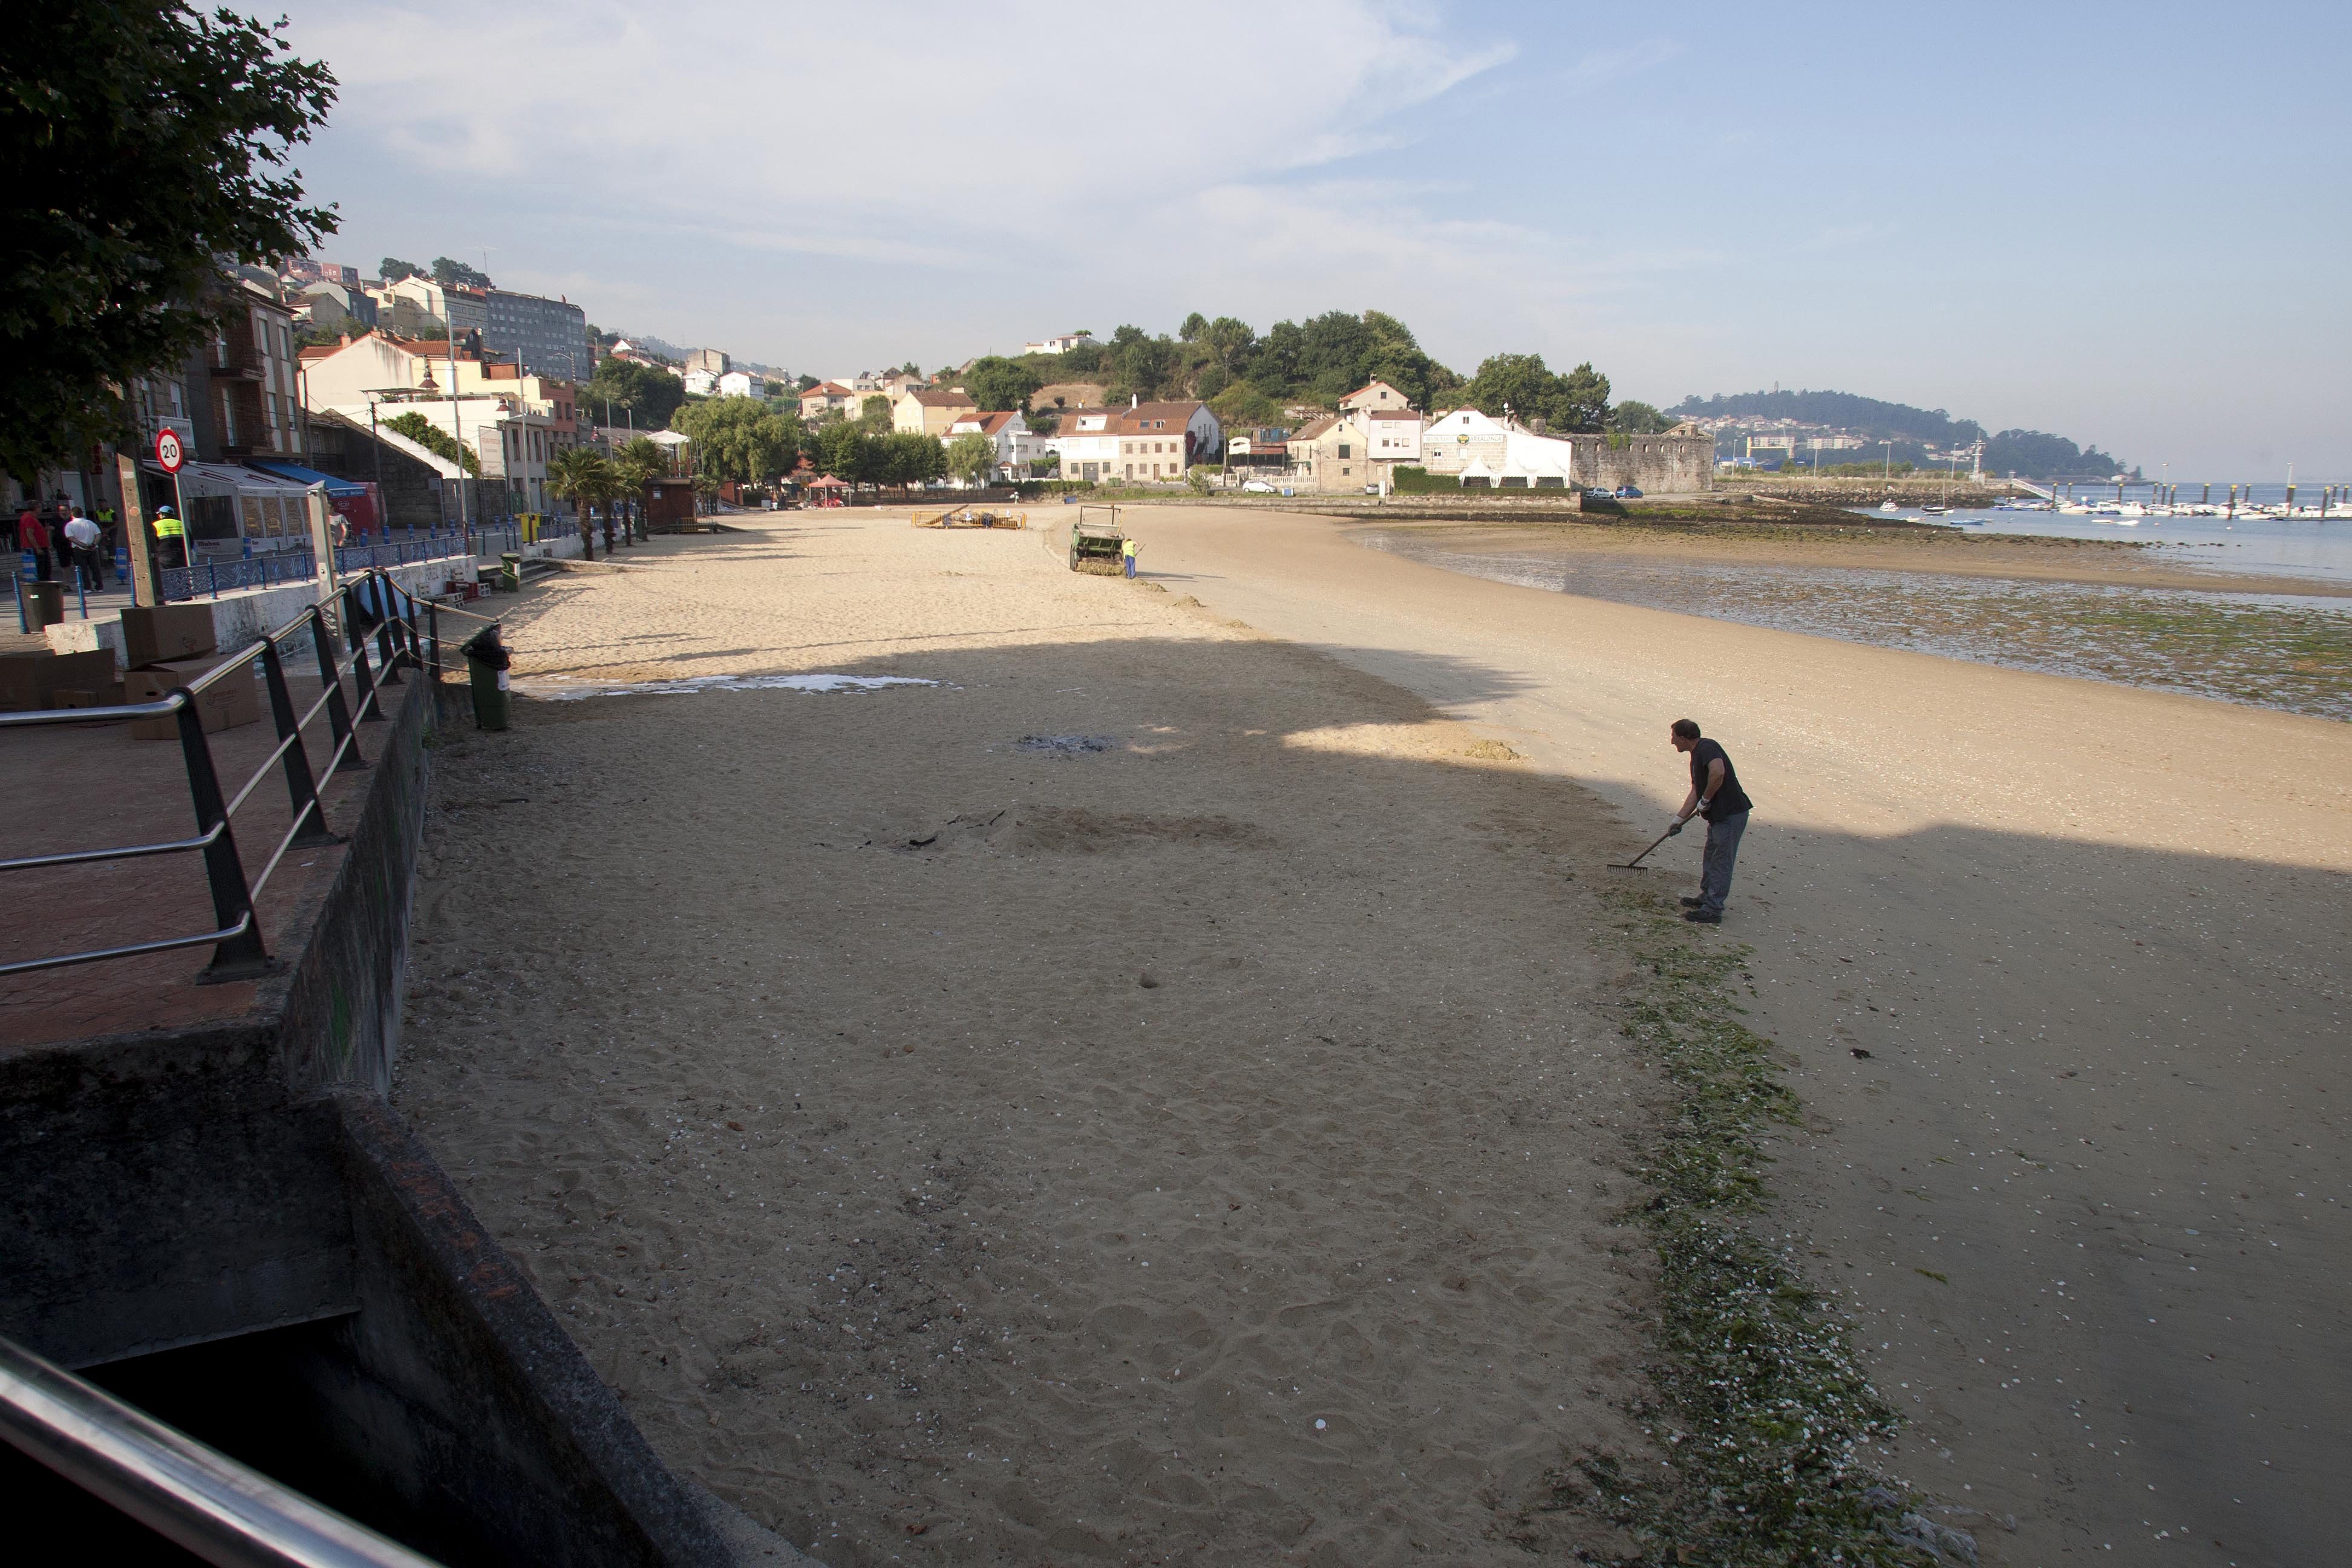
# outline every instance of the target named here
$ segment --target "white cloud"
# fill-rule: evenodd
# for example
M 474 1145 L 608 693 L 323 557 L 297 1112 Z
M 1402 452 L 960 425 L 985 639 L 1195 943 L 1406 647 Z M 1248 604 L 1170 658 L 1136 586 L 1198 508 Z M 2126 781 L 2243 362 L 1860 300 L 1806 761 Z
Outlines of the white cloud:
M 506 183 L 538 193 L 585 184 L 663 219 L 790 213 L 793 247 L 866 257 L 877 224 L 997 232 L 1054 218 L 1161 207 L 1246 169 L 1270 174 L 1313 166 L 1396 142 L 1392 118 L 1510 58 L 1507 41 L 1458 49 L 1401 12 L 1360 0 L 1295 0 L 1276 7 L 1205 0 L 1123 24 L 1094 10 L 1017 0 L 981 15 L 899 0 L 855 6 L 673 5 L 657 13 L 604 4 L 519 10 L 413 1 L 406 5 L 320 6 L 297 18 L 297 47 L 330 59 L 344 87 L 335 115 L 340 132 L 367 138 L 421 175 Z M 897 258 L 959 263 L 917 247 Z

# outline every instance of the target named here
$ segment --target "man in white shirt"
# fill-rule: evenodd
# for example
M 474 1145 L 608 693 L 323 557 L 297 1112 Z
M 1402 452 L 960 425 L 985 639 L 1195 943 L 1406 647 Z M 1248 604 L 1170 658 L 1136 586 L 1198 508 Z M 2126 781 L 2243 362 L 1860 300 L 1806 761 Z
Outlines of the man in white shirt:
M 105 587 L 101 548 L 102 531 L 95 521 L 77 511 L 61 531 L 71 550 L 74 562 L 84 585 L 90 590 L 101 590 Z

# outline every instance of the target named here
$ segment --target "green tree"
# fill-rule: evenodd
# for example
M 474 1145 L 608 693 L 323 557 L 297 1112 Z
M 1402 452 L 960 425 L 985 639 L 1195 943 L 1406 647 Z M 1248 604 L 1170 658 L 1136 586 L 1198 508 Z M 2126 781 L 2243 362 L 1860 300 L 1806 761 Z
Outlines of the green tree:
M 719 397 L 687 407 L 674 419 L 674 428 L 690 437 L 697 472 L 743 484 L 765 483 L 789 468 L 798 450 L 801 434 L 797 418 L 772 411 L 753 399 Z
M 661 370 L 630 361 L 608 358 L 599 363 L 579 397 L 581 407 L 608 424 L 620 421 L 624 409 L 632 413 L 630 423 L 642 429 L 665 428 L 686 398 L 682 380 Z M 612 416 L 605 418 L 608 404 Z
M 494 286 L 487 274 L 463 263 L 445 256 L 435 258 L 431 269 L 433 280 L 446 287 L 459 287 L 487 289 Z
M 948 470 L 968 483 L 976 484 L 983 481 L 997 461 L 997 450 L 995 441 L 986 435 L 975 432 L 961 436 L 947 447 L 945 454 Z
M 388 257 L 380 261 L 379 275 L 383 281 L 389 284 L 409 277 L 423 275 L 426 269 L 414 263 Z
M 592 504 L 609 504 L 622 495 L 622 484 L 612 460 L 592 447 L 577 447 L 564 449 L 548 460 L 547 485 L 551 492 L 573 504 L 577 516 L 584 522 Z
M 392 430 L 415 442 L 446 461 L 457 466 L 468 476 L 478 477 L 480 470 L 478 458 L 474 451 L 462 446 L 454 437 L 433 423 L 422 413 L 411 410 L 381 421 L 382 428 Z
M 185 359 L 236 296 L 218 288 L 224 264 L 266 265 L 305 251 L 338 226 L 332 209 L 305 205 L 299 171 L 287 166 L 293 149 L 324 122 L 337 83 L 326 65 L 292 57 L 281 29 L 222 9 L 208 16 L 175 4 L 88 0 L 28 9 L 0 32 L 0 146 L 6 148 L 0 215 L 10 259 L 0 300 L 0 463 L 28 483 L 38 469 L 93 443 L 131 435 L 119 389 L 132 377 Z
M 1201 312 L 1195 311 L 1189 314 L 1180 327 L 1178 334 L 1180 341 L 1189 343 L 1201 340 L 1208 330 L 1210 323 Z
M 946 450 L 936 437 L 918 432 L 895 432 L 881 437 L 869 476 L 875 482 L 913 486 L 940 477 L 947 471 Z
M 670 460 L 663 447 L 647 437 L 640 436 L 625 441 L 613 451 L 612 466 L 616 484 L 615 499 L 626 501 L 639 521 L 638 533 L 643 534 L 643 508 L 647 487 L 654 479 L 669 474 Z
M 1624 400 L 1614 405 L 1609 411 L 1605 423 L 1608 431 L 1637 435 L 1659 434 L 1673 428 L 1678 421 L 1650 405 L 1635 400 Z
M 795 384 L 798 391 L 804 393 L 822 384 L 819 378 L 809 374 L 803 374 L 797 378 Z
M 893 425 L 893 415 L 890 397 L 877 394 L 867 395 L 862 400 L 858 423 L 867 433 L 877 436 L 889 432 Z
M 1030 400 L 1044 383 L 1038 374 L 1024 361 L 992 355 L 977 359 L 962 381 L 967 392 L 983 411 L 1027 411 Z
M 1255 342 L 1255 334 L 1247 323 L 1228 316 L 1222 316 L 1209 322 L 1196 339 L 1230 376 L 1239 374 L 1246 363 Z
M 1602 430 L 1609 405 L 1609 382 L 1587 363 L 1564 374 L 1550 373 L 1538 354 L 1500 354 L 1487 358 L 1464 391 L 1465 399 L 1484 413 L 1499 417 L 1507 408 L 1522 422 L 1538 422 L 1552 433 L 1591 432 Z
M 813 461 L 824 472 L 848 482 L 876 482 L 881 442 L 855 422 L 843 421 L 821 426 L 813 437 Z

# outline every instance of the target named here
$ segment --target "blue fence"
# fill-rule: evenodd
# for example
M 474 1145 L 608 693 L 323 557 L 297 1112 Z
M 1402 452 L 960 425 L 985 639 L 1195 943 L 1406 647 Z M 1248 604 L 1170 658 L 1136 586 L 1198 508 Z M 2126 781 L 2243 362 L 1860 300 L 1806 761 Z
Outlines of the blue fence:
M 165 603 L 219 596 L 224 593 L 311 580 L 317 574 L 312 552 L 307 546 L 273 553 L 163 569 L 160 574 L 160 594 Z M 474 529 L 470 552 L 467 535 L 457 531 L 410 535 L 376 545 L 348 547 L 339 552 L 339 565 L 346 572 L 389 568 L 427 561 L 488 554 L 520 549 L 520 528 L 510 524 Z

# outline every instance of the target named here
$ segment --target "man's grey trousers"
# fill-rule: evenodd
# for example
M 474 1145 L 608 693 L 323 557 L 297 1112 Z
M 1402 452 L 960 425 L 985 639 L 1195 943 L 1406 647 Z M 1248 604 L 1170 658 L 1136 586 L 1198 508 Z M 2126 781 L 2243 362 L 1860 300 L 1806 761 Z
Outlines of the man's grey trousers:
M 1746 811 L 1709 823 L 1705 847 L 1700 894 L 1703 910 L 1714 914 L 1722 914 L 1732 881 L 1739 844 L 1749 816 Z

